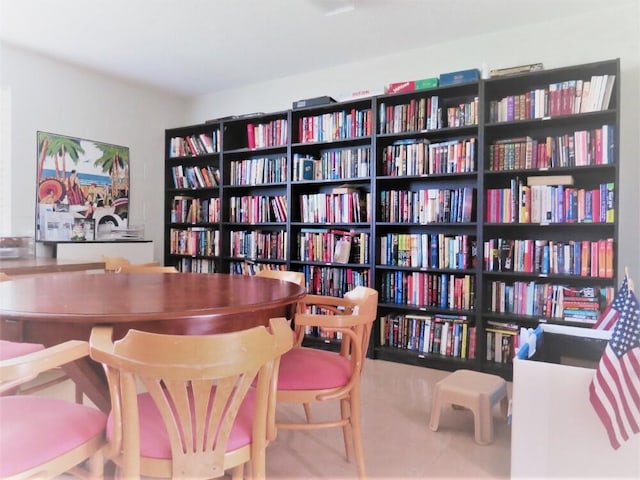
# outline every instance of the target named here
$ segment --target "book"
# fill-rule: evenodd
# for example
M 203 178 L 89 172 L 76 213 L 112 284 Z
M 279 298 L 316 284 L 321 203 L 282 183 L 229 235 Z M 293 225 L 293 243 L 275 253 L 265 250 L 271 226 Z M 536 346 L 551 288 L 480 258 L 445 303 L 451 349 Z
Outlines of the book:
M 336 241 L 335 248 L 333 255 L 333 262 L 338 263 L 348 263 L 350 257 L 351 249 L 351 241 L 350 237 L 346 236 Z
M 320 97 L 315 97 L 307 99 L 299 100 L 293 102 L 292 107 L 294 109 L 298 109 L 315 106 L 326 105 L 337 102 L 336 100 L 329 96 L 318 96 Z
M 478 81 L 480 77 L 480 73 L 479 69 L 468 69 L 464 70 L 440 74 L 439 79 L 440 86 L 444 86 Z
M 406 81 L 402 82 L 397 82 L 389 84 L 385 87 L 385 93 L 390 94 L 404 92 L 410 92 L 415 90 L 415 81 Z
M 546 175 L 544 176 L 533 176 L 527 177 L 527 186 L 546 185 L 574 185 L 574 180 L 572 175 Z
M 526 64 L 498 69 L 494 69 L 490 70 L 489 74 L 491 78 L 529 72 L 543 70 L 544 68 L 542 63 L 532 63 L 530 64 Z
M 415 80 L 415 90 L 419 90 L 435 88 L 439 86 L 439 81 L 438 77 L 430 77 L 432 78 L 427 78 Z

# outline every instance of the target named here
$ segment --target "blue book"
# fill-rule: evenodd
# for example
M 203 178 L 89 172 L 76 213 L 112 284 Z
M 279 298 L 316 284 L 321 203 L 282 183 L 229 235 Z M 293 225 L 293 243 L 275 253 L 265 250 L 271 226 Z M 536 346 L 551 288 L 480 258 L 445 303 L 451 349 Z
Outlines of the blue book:
M 479 69 L 467 69 L 469 70 L 464 70 L 440 74 L 439 77 L 439 82 L 440 86 L 445 86 L 478 81 L 480 77 L 480 73 Z

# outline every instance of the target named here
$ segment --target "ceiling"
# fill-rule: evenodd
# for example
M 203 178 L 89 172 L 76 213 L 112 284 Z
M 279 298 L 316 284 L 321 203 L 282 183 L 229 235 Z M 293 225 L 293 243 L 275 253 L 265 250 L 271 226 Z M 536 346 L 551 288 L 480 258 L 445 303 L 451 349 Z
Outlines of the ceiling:
M 447 41 L 450 37 L 471 36 L 546 20 L 551 12 L 555 18 L 604 7 L 601 0 L 58 0 L 0 0 L 0 41 L 133 82 L 154 87 L 185 97 L 190 97 L 379 56 Z

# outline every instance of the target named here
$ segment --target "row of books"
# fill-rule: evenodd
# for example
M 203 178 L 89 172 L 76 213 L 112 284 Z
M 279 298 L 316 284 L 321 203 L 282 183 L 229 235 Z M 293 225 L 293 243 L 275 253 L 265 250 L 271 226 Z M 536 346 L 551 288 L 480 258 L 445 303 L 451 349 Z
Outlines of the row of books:
M 187 229 L 180 229 L 172 228 L 170 231 L 170 254 L 197 256 L 220 256 L 220 239 L 219 230 L 202 227 L 192 227 Z
M 519 332 L 517 326 L 509 324 L 501 324 L 497 322 L 488 321 L 485 329 L 486 337 L 486 360 L 490 362 L 501 364 L 511 364 L 519 345 Z
M 308 293 L 313 294 L 341 297 L 347 292 L 358 286 L 370 286 L 370 280 L 369 269 L 364 268 L 362 269 L 308 265 L 302 265 L 302 271 L 305 276 L 305 283 Z
M 221 203 L 220 198 L 203 199 L 186 196 L 174 196 L 172 200 L 172 206 L 170 216 L 171 223 L 216 223 L 220 221 Z
M 420 353 L 441 355 L 449 357 L 464 359 L 475 359 L 475 326 L 469 324 L 466 315 L 446 315 L 442 314 L 430 315 L 408 315 L 391 313 L 380 318 L 380 345 L 413 351 Z
M 615 184 L 611 182 L 599 184 L 598 188 L 590 189 L 578 188 L 562 185 L 525 185 L 522 179 L 511 179 L 511 187 L 502 189 L 488 189 L 486 199 L 486 222 L 491 223 L 526 223 L 540 224 L 563 223 L 613 223 L 615 219 Z
M 615 127 L 610 125 L 605 125 L 592 130 L 583 130 L 556 136 L 548 136 L 544 139 L 538 140 L 528 136 L 499 140 L 489 146 L 489 155 L 488 170 L 493 171 L 500 171 L 522 169 L 536 169 L 602 165 L 614 163 Z
M 261 185 L 275 183 L 283 183 L 287 181 L 287 156 L 277 155 L 275 156 L 255 157 L 253 158 L 230 162 L 229 166 L 230 168 L 229 181 L 230 185 Z
M 583 288 L 565 288 L 562 292 L 563 315 L 564 320 L 583 323 L 594 324 L 599 317 L 601 312 L 608 303 L 598 290 L 592 287 L 587 287 Z
M 306 223 L 350 223 L 367 222 L 369 218 L 370 193 L 366 192 L 353 191 L 346 193 L 316 193 L 300 195 L 300 202 L 301 222 Z
M 177 266 L 178 270 L 182 272 L 205 273 L 216 273 L 216 269 L 215 260 L 211 259 L 203 258 L 199 258 L 185 257 L 181 258 Z
M 397 141 L 390 145 L 383 148 L 382 154 L 381 175 L 386 176 L 410 176 L 474 172 L 476 168 L 476 137 L 464 139 L 459 139 L 442 142 L 431 143 L 428 139 L 410 139 Z
M 474 263 L 476 240 L 474 236 L 464 235 L 432 234 L 410 234 L 388 233 L 380 238 L 380 264 L 404 267 L 423 268 L 456 269 L 467 269 L 472 267 Z
M 333 141 L 366 136 L 371 136 L 372 132 L 372 114 L 371 109 L 366 109 L 360 110 L 353 109 L 310 116 L 305 116 L 298 119 L 298 127 L 299 143 L 308 143 Z
M 230 222 L 237 223 L 247 223 L 251 224 L 277 222 L 282 223 L 287 222 L 287 204 L 286 196 L 280 195 L 273 196 L 261 195 L 251 196 L 230 197 L 229 204 Z
M 322 151 L 319 159 L 297 153 L 293 154 L 292 167 L 292 177 L 293 181 L 313 180 L 334 180 L 345 179 L 366 178 L 370 176 L 371 153 L 370 147 L 335 149 Z
M 467 101 L 453 105 L 441 106 L 439 96 L 429 96 L 431 97 L 411 98 L 408 103 L 391 105 L 381 102 L 379 108 L 378 129 L 380 134 L 388 134 L 425 131 L 447 128 L 461 127 L 478 124 L 479 109 L 477 96 L 471 98 Z
M 204 155 L 219 152 L 220 150 L 220 141 L 221 139 L 219 130 L 214 130 L 210 135 L 203 133 L 196 135 L 192 135 L 184 137 L 174 137 L 170 139 L 169 154 L 170 159 L 179 157 Z
M 321 327 L 308 325 L 304 329 L 305 336 L 317 338 L 330 341 L 340 341 L 343 337 L 343 332 L 329 331 Z M 318 305 L 308 305 L 305 309 L 306 313 L 318 315 L 334 315 L 337 314 L 333 311 Z
M 247 123 L 247 146 L 249 149 L 274 147 L 279 146 L 286 146 L 288 142 L 288 123 L 286 119 L 277 119 L 264 123 L 255 124 L 253 123 Z
M 398 271 L 386 271 L 381 274 L 380 302 L 404 305 L 411 305 L 419 307 L 430 307 L 448 309 L 473 310 L 475 306 L 475 275 L 457 275 L 445 273 L 438 274 L 434 273 Z
M 255 275 L 258 271 L 265 270 L 286 270 L 286 266 L 281 264 L 261 263 L 257 263 L 251 260 L 239 261 L 234 260 L 229 263 L 229 268 L 230 274 L 247 275 Z
M 475 189 L 471 187 L 465 187 L 454 189 L 424 189 L 416 191 L 402 190 L 380 191 L 380 221 L 398 223 L 398 222 L 423 224 L 434 223 L 465 223 L 474 221 L 475 205 L 474 199 Z
M 177 165 L 171 168 L 174 188 L 179 189 L 188 189 L 211 188 L 220 185 L 220 170 L 210 165 L 201 167 L 195 166 L 189 166 Z
M 560 241 L 537 239 L 516 240 L 512 239 L 499 238 L 485 241 L 483 248 L 484 267 L 486 271 L 507 272 L 511 271 L 528 273 L 549 274 L 558 274 L 609 278 L 613 278 L 614 250 L 614 243 L 613 238 L 594 240 L 581 240 Z
M 524 120 L 600 111 L 608 109 L 612 95 L 616 75 L 594 75 L 589 80 L 583 79 L 573 80 L 557 83 L 552 83 L 545 87 L 536 89 L 517 95 L 511 95 L 490 102 L 490 122 L 498 122 Z
M 331 229 L 312 229 L 304 228 L 297 234 L 298 248 L 298 259 L 302 261 L 317 262 L 352 263 L 367 264 L 369 260 L 369 234 L 364 232 L 357 232 Z
M 576 321 L 580 320 L 578 313 L 570 309 L 575 308 L 570 299 L 577 295 L 572 294 L 573 290 L 564 285 L 534 282 L 515 282 L 511 285 L 501 281 L 492 281 L 490 290 L 491 312 L 542 317 L 548 319 L 570 319 Z M 593 301 L 597 306 L 586 321 L 595 321 L 604 307 L 612 298 L 614 291 L 613 287 L 589 287 L 588 290 L 597 301 Z M 569 303 L 565 306 L 565 300 Z
M 230 232 L 230 249 L 232 257 L 246 257 L 251 259 L 272 260 L 282 260 L 286 259 L 287 251 L 287 236 L 285 231 L 269 231 L 251 230 L 249 231 L 234 231 Z

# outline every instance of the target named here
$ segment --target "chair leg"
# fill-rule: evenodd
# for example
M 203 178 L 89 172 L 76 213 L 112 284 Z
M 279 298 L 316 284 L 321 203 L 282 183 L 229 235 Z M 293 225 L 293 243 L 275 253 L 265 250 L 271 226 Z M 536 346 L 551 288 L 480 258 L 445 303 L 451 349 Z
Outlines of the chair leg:
M 232 480 L 241 480 L 243 479 L 244 471 L 244 464 L 241 464 L 234 467 L 233 466 L 232 473 Z
M 311 411 L 310 406 L 308 403 L 304 403 L 303 406 L 307 423 L 311 423 L 311 419 L 312 419 L 311 415 Z
M 439 427 L 439 423 L 441 410 L 442 407 L 438 385 L 436 385 L 434 389 L 433 400 L 432 400 L 430 417 L 429 422 L 429 426 L 432 431 L 437 431 Z
M 356 388 L 351 394 L 351 410 L 350 414 L 352 429 L 351 435 L 352 437 L 355 454 L 356 465 L 359 479 L 366 479 L 363 447 L 362 442 L 362 438 L 360 410 L 360 402 L 359 393 Z
M 351 414 L 352 414 L 349 403 L 349 399 L 341 399 L 340 402 L 341 418 L 344 423 L 342 427 L 343 431 L 343 436 L 345 448 L 346 457 L 347 461 L 351 461 L 353 457 L 353 431 L 351 425 Z
M 102 450 L 100 450 L 97 452 L 88 459 L 88 463 L 89 477 L 92 480 L 102 480 L 104 477 L 104 456 Z
M 83 404 L 83 393 L 79 386 L 76 385 L 75 388 L 75 403 L 78 404 Z

